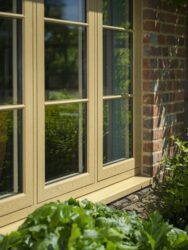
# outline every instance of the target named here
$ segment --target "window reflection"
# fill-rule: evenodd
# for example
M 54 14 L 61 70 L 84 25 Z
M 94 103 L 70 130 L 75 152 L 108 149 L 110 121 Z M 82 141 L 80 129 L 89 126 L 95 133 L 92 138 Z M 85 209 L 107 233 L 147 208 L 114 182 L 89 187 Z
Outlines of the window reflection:
M 46 100 L 68 99 L 81 98 L 86 97 L 86 29 L 81 27 L 70 26 L 66 26 L 50 24 L 46 24 L 45 37 L 45 72 Z
M 21 111 L 13 110 L 15 111 L 0 111 L 0 199 L 5 197 L 11 194 L 15 194 L 22 191 L 22 115 Z
M 87 171 L 86 167 L 87 145 L 87 135 L 86 112 L 86 104 L 65 104 L 67 105 L 55 106 L 46 106 L 45 139 L 45 153 L 46 181 L 48 181 L 74 174 L 82 173 Z
M 103 23 L 106 25 L 122 27 L 126 28 L 130 28 L 132 25 L 132 19 L 131 12 L 132 8 L 131 7 L 132 1 L 128 0 L 104 0 L 103 3 Z
M 48 17 L 52 18 L 68 20 L 72 21 L 85 22 L 86 20 L 86 1 L 84 0 L 45 0 L 45 16 Z
M 132 68 L 131 47 L 132 41 L 131 34 L 127 32 L 114 31 L 108 30 L 104 30 L 103 35 L 103 67 L 104 95 L 120 95 L 125 93 L 129 93 L 132 91 L 131 88 L 132 80 L 131 82 L 132 77 L 131 68 Z
M 103 121 L 103 164 L 109 164 L 113 162 L 123 160 L 132 157 L 132 101 L 128 100 L 109 100 L 104 102 Z
M 0 53 L 1 57 L 0 72 L 0 104 L 14 104 L 21 103 L 22 95 L 22 57 L 22 38 L 21 21 L 19 20 L 0 19 Z

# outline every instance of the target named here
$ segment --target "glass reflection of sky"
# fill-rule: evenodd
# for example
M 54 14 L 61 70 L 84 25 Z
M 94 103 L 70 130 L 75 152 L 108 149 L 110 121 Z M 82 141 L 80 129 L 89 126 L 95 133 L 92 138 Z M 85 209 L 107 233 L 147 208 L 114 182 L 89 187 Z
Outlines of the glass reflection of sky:
M 76 21 L 85 22 L 85 0 L 45 0 L 45 15 L 46 17 L 63 19 L 67 20 Z

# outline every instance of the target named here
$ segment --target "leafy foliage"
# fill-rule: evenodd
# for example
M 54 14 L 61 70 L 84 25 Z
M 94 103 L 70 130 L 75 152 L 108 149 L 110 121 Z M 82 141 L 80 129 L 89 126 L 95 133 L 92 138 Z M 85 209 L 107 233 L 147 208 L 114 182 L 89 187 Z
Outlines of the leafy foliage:
M 63 203 L 59 202 L 55 203 L 50 203 L 38 209 L 27 218 L 27 219 L 17 231 L 13 232 L 6 236 L 0 238 L 0 250 L 24 250 L 28 249 L 43 250 L 57 250 L 64 249 L 73 250 L 77 249 L 84 250 L 101 250 L 105 249 L 110 250 L 145 250 L 164 249 L 168 250 L 179 249 L 183 250 L 188 248 L 188 236 L 186 232 L 174 228 L 165 222 L 158 212 L 153 213 L 147 221 L 142 221 L 135 213 L 131 213 L 115 210 L 100 204 L 94 204 L 88 201 L 80 202 L 71 199 L 68 201 Z
M 84 105 L 80 106 L 76 104 L 67 104 L 69 105 L 51 106 L 46 108 L 45 133 L 45 144 L 46 172 L 46 177 L 48 180 L 77 172 L 79 163 L 78 164 L 79 154 L 78 150 L 79 136 L 79 121 L 83 122 L 82 123 L 82 130 L 86 131 L 85 127 L 86 125 L 86 121 L 85 117 L 86 109 Z M 85 132 L 83 132 L 82 137 L 83 135 L 83 149 L 86 144 Z M 79 118 L 82 114 L 83 119 Z
M 171 223 L 175 224 L 179 227 L 184 228 L 188 223 L 188 184 L 188 143 L 178 139 L 173 138 L 176 148 L 176 153 L 171 157 L 166 157 L 163 162 L 164 170 L 163 181 L 157 185 L 157 190 L 162 201 L 162 211 L 163 215 L 169 219 Z

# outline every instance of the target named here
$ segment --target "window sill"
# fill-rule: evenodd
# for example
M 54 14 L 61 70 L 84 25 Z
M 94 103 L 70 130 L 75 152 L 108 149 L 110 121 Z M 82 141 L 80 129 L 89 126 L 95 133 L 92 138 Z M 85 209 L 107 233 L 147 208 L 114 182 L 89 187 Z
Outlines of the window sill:
M 152 184 L 152 178 L 148 177 L 135 176 L 125 180 L 118 183 L 116 183 L 105 188 L 99 190 L 87 195 L 80 197 L 79 200 L 82 200 L 87 199 L 93 202 L 100 202 L 106 204 L 110 203 L 123 197 L 127 195 L 137 191 Z

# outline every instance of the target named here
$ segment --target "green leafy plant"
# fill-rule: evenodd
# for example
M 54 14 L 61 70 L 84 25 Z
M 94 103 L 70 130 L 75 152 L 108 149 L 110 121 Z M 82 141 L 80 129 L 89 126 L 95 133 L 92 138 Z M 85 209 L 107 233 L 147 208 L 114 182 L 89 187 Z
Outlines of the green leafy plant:
M 157 191 L 161 200 L 162 207 L 161 211 L 165 217 L 169 219 L 171 223 L 175 224 L 179 227 L 184 228 L 188 223 L 188 212 L 187 214 L 188 208 L 188 143 L 176 138 L 172 138 L 174 142 L 176 149 L 175 153 L 170 157 L 165 157 L 162 164 L 164 169 L 163 179 L 161 183 L 159 182 L 157 186 Z
M 143 221 L 133 211 L 132 213 L 128 212 L 115 210 L 100 204 L 94 204 L 88 201 L 80 202 L 71 199 L 68 201 L 63 203 L 59 202 L 47 204 L 40 208 L 30 215 L 17 231 L 10 233 L 9 235 L 0 237 L 0 250 L 24 250 L 28 249 L 41 250 L 58 250 L 62 249 L 75 250 L 106 250 L 145 250 L 164 249 L 168 250 L 179 249 L 183 250 L 188 248 L 188 237 L 187 233 L 181 230 L 177 229 L 165 222 L 158 212 L 153 213 L 147 221 Z

